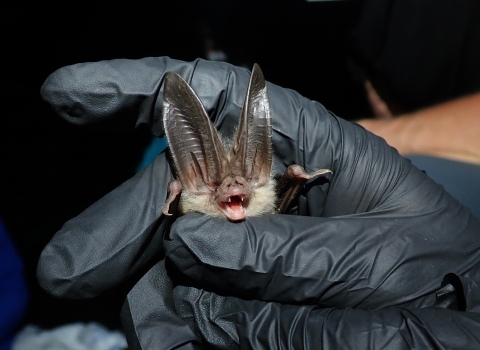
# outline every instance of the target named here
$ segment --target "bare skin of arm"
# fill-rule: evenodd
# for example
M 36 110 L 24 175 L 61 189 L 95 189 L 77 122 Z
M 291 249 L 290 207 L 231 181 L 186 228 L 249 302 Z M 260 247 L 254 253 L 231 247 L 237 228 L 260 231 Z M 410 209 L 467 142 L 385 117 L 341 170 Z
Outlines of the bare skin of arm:
M 391 118 L 385 116 L 381 119 L 364 119 L 356 122 L 371 132 L 383 138 L 403 155 L 410 154 L 423 154 L 476 164 L 480 164 L 480 92 L 421 110 Z M 371 96 L 370 101 L 374 110 L 374 106 Z

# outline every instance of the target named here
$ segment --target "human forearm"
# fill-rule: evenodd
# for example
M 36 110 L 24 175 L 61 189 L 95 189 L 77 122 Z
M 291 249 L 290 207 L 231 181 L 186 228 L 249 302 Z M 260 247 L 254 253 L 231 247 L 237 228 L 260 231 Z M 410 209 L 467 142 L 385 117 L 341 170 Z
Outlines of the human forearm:
M 480 93 L 471 95 L 408 114 L 402 115 L 392 119 L 365 119 L 357 122 L 370 131 L 382 137 L 402 154 L 424 154 L 442 157 L 471 163 L 480 164 Z

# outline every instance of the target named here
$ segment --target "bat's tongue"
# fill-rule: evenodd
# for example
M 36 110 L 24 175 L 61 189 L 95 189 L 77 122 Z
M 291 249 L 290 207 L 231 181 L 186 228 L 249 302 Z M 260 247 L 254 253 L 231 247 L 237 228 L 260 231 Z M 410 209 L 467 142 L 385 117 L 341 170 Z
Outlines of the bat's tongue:
M 234 211 L 243 211 L 243 207 L 241 199 L 237 196 L 233 196 L 232 198 L 231 196 L 231 201 L 229 204 L 230 209 Z
M 227 214 L 230 219 L 235 221 L 238 220 L 243 220 L 245 217 L 245 207 L 244 209 L 242 198 L 239 196 L 230 196 L 228 202 L 225 202 L 226 208 L 225 206 L 226 212 Z

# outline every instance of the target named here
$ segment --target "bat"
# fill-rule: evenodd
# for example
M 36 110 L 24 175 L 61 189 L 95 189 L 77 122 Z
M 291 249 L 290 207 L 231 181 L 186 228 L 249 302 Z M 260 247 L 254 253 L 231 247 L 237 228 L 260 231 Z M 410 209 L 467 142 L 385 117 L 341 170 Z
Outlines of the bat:
M 272 168 L 273 155 L 272 134 L 272 115 L 264 76 L 259 66 L 254 64 L 236 132 L 232 140 L 223 140 L 210 120 L 199 98 L 185 80 L 178 73 L 170 72 L 165 75 L 163 102 L 163 121 L 171 155 L 176 170 L 177 178 L 168 184 L 168 197 L 162 209 L 163 214 L 170 216 L 174 213 L 181 215 L 191 212 L 198 212 L 213 216 L 224 217 L 233 222 L 243 221 L 247 216 L 257 216 L 269 213 L 284 213 L 304 185 L 308 180 L 327 173 L 333 173 L 328 169 L 322 169 L 309 174 L 299 165 L 290 165 L 277 183 L 274 178 Z

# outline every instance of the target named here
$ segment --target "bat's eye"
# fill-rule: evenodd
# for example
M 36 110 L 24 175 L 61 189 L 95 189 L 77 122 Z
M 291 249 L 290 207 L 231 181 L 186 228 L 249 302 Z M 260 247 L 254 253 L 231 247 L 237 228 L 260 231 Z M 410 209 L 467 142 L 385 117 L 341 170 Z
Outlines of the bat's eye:
M 215 192 L 218 192 L 219 187 L 217 187 L 219 186 L 215 187 Z

